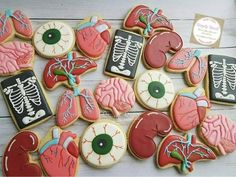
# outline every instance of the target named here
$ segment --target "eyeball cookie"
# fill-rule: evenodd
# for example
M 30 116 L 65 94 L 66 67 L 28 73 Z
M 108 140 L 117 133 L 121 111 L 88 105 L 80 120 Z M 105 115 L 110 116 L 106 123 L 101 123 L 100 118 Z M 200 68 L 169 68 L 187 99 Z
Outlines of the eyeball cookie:
M 148 70 L 139 77 L 135 82 L 135 93 L 140 104 L 144 106 L 146 108 L 151 110 L 155 110 L 167 108 L 170 105 L 174 98 L 175 94 L 175 92 L 173 84 L 170 78 L 163 73 L 160 72 L 155 70 Z
M 81 138 L 80 147 L 82 156 L 85 161 L 90 165 L 97 168 L 107 168 L 119 162 L 125 153 L 127 148 L 127 142 L 125 133 L 122 130 L 117 124 L 111 121 L 105 120 L 107 121 L 99 121 L 90 125 L 85 131 Z
M 57 21 L 51 21 L 49 22 L 44 24 L 38 28 L 35 32 L 33 39 L 33 43 L 38 54 L 42 56 L 47 58 L 51 58 L 55 57 L 62 56 L 71 51 L 74 46 L 75 42 L 75 37 L 73 29 L 65 23 Z

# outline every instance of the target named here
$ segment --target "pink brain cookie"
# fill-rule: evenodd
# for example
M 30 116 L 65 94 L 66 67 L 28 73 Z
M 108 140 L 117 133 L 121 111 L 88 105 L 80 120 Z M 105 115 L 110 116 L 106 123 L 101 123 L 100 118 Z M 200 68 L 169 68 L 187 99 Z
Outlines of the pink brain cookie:
M 15 72 L 19 71 L 33 67 L 34 48 L 33 48 L 31 44 L 26 43 L 17 41 L 12 41 L 14 42 L 11 42 L 3 44 L 0 45 L 0 75 L 10 75 L 14 73 Z
M 200 133 L 201 135 L 206 141 L 211 146 L 218 149 L 218 151 L 223 155 L 227 155 L 225 154 L 230 153 L 236 150 L 236 123 L 235 123 L 229 119 L 222 115 L 214 115 L 212 116 L 208 116 L 203 122 L 200 127 Z
M 95 93 L 95 97 L 97 101 L 103 108 L 111 110 L 114 116 L 118 116 L 123 113 L 128 112 L 133 106 L 135 102 L 135 95 L 133 90 L 129 84 L 124 80 L 120 78 L 110 78 L 112 79 L 105 80 L 100 82 L 96 88 Z

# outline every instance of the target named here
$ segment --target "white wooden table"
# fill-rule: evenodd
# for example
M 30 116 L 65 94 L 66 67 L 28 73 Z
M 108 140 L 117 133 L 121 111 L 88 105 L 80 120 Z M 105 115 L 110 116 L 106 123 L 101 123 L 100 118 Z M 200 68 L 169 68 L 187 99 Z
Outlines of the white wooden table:
M 203 54 L 219 54 L 232 56 L 236 57 L 236 0 L 190 0 L 186 1 L 178 0 L 151 0 L 147 1 L 141 0 L 133 1 L 121 0 L 117 1 L 109 0 L 85 1 L 75 0 L 73 1 L 59 0 L 32 1 L 28 0 L 0 0 L 0 11 L 1 13 L 8 9 L 21 9 L 31 18 L 34 29 L 49 20 L 60 20 L 65 22 L 74 27 L 85 17 L 98 14 L 104 17 L 112 26 L 114 32 L 117 28 L 121 28 L 123 20 L 130 8 L 139 4 L 145 4 L 153 8 L 157 7 L 162 8 L 164 12 L 171 20 L 175 29 L 181 36 L 184 42 L 184 47 L 200 48 Z M 111 168 L 107 169 L 96 169 L 89 167 L 80 157 L 78 176 L 182 176 L 173 168 L 162 170 L 157 168 L 154 162 L 155 156 L 147 160 L 139 161 L 133 158 L 128 151 L 122 161 Z M 189 43 L 193 21 L 195 13 L 218 17 L 225 19 L 225 24 L 221 42 L 220 48 L 213 49 Z M 196 163 L 194 171 L 188 176 L 236 176 L 236 152 L 220 158 L 214 161 L 202 162 Z M 17 131 L 10 117 L 5 103 L 1 94 L 0 96 L 0 154 L 1 162 L 3 152 L 6 145 L 10 139 Z M 102 58 L 97 62 L 98 66 L 97 70 L 82 76 L 81 87 L 94 89 L 100 80 L 109 78 L 103 74 L 104 62 L 107 54 L 107 50 Z M 145 110 L 136 103 L 133 109 L 128 113 L 115 120 L 120 122 L 126 131 L 132 119 Z M 236 122 L 236 107 L 219 105 L 213 104 L 212 111 L 208 114 L 224 114 Z M 42 72 L 48 60 L 40 57 L 36 54 L 34 70 L 39 79 L 42 79 Z M 55 119 L 53 118 L 48 121 L 32 129 L 42 137 L 43 137 L 51 126 L 55 125 Z M 182 74 L 175 74 L 167 73 L 174 82 L 176 91 L 188 86 L 184 82 Z M 55 90 L 46 92 L 54 109 L 59 97 L 65 88 L 62 86 Z M 71 126 L 66 129 L 73 131 L 79 135 L 84 131 L 88 124 L 82 120 L 78 120 Z M 114 120 L 108 112 L 102 110 L 101 118 L 110 118 Z M 141 73 L 146 70 L 141 62 L 137 73 Z

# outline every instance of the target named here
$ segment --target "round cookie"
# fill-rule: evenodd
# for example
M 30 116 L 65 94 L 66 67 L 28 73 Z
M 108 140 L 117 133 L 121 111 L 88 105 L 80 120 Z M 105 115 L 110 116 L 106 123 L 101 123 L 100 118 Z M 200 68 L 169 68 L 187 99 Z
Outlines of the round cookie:
M 171 103 L 174 98 L 175 94 L 175 92 L 173 84 L 170 78 L 163 73 L 156 70 L 147 70 L 147 71 L 140 75 L 138 79 L 137 78 L 134 85 L 136 97 L 141 105 L 148 109 L 153 110 L 163 109 L 168 107 Z
M 150 157 L 156 152 L 157 146 L 153 139 L 157 136 L 162 137 L 164 137 L 169 134 L 169 133 L 172 129 L 172 123 L 170 117 L 165 114 L 159 111 L 147 111 L 138 116 L 139 117 L 132 122 L 129 128 L 128 133 L 128 146 L 131 153 L 137 158 L 141 160 L 146 159 Z
M 33 43 L 38 54 L 46 58 L 50 58 L 62 56 L 71 51 L 74 46 L 75 42 L 75 37 L 73 29 L 68 25 L 62 22 L 56 21 L 51 21 L 44 24 L 38 28 L 35 32 L 33 39 Z
M 92 124 L 86 129 L 81 138 L 80 143 L 81 154 L 84 160 L 90 165 L 96 168 L 107 168 L 119 162 L 125 153 L 127 148 L 127 142 L 125 133 L 122 130 L 115 122 L 106 120 L 102 120 Z
M 102 80 L 97 86 L 94 93 L 96 99 L 99 105 L 105 109 L 112 111 L 112 114 L 116 117 L 122 114 L 127 112 L 134 106 L 135 100 L 135 96 L 134 92 L 132 88 L 128 83 L 128 82 L 123 79 L 119 78 L 111 78 L 106 80 Z

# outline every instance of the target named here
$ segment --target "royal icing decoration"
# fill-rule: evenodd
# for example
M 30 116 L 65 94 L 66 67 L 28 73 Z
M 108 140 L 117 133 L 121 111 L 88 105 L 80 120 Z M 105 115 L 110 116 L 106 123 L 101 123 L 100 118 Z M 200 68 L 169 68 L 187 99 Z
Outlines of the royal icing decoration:
M 178 130 L 185 131 L 191 130 L 191 129 L 195 127 L 202 122 L 206 115 L 207 109 L 210 108 L 210 103 L 206 96 L 205 97 L 205 93 L 204 89 L 195 87 L 190 87 L 188 88 L 182 89 L 176 96 L 171 106 L 171 116 L 175 126 Z
M 145 72 L 135 81 L 135 90 L 137 94 L 136 95 L 139 102 L 145 107 L 152 110 L 163 109 L 168 107 L 171 103 L 174 98 L 175 94 L 175 92 L 173 84 L 170 78 L 163 73 L 160 72 L 156 70 L 149 70 Z
M 39 165 L 35 163 L 32 162 L 29 154 L 30 152 L 34 152 L 38 149 L 39 141 L 39 140 L 36 134 L 30 131 L 22 131 L 20 132 L 14 136 L 8 144 L 3 155 L 2 166 L 3 175 L 11 177 L 12 176 L 43 176 L 42 171 Z
M 163 14 L 162 10 L 157 8 L 156 8 L 153 10 L 152 10 L 148 7 L 144 5 L 138 5 L 131 10 L 125 20 L 123 25 L 125 29 L 134 30 L 139 30 L 142 35 L 146 37 L 150 37 L 155 31 L 160 30 L 173 30 L 173 27 L 171 23 Z
M 10 75 L 22 70 L 28 69 L 33 67 L 34 50 L 33 46 L 27 43 L 22 42 L 18 41 L 12 41 L 14 42 L 10 42 L 3 44 L 0 45 L 0 75 Z
M 111 79 L 104 80 L 99 83 L 96 88 L 94 94 L 97 101 L 104 109 L 108 109 L 111 110 L 113 115 L 117 117 L 118 116 L 123 113 L 125 113 L 129 111 L 134 105 L 135 101 L 135 95 L 133 90 L 131 86 L 124 80 L 120 78 L 109 78 Z
M 81 90 L 76 93 L 70 90 L 66 90 L 62 95 L 60 99 L 57 107 L 56 120 L 58 126 L 63 128 L 71 124 L 80 117 L 85 120 L 91 122 L 93 122 L 100 118 L 100 110 L 98 105 L 93 96 L 93 95 L 90 90 L 86 89 Z
M 51 21 L 44 24 L 38 28 L 35 32 L 33 40 L 33 43 L 38 53 L 44 57 L 49 58 L 57 57 L 62 56 L 69 52 L 73 47 L 75 43 L 75 37 L 73 29 L 68 25 L 62 22 L 56 21 Z
M 115 35 L 110 52 L 110 53 L 107 59 L 106 67 L 105 68 L 105 72 L 109 74 L 121 76 L 126 78 L 133 79 L 135 78 L 136 72 L 141 55 L 142 50 L 144 41 L 143 37 L 134 33 L 122 30 L 116 30 Z
M 39 157 L 43 168 L 47 175 L 51 177 L 54 176 L 60 176 L 71 177 L 76 176 L 76 171 L 78 163 L 79 153 L 78 142 L 77 135 L 69 131 L 63 131 L 57 127 L 53 127 L 48 133 L 45 138 L 41 141 L 39 151 Z
M 170 52 L 175 52 L 179 51 L 182 47 L 183 46 L 183 42 L 181 38 L 177 33 L 173 32 L 169 31 L 171 32 L 164 32 L 158 33 L 154 35 L 148 40 L 146 45 L 144 49 L 144 61 L 148 68 L 159 68 L 163 67 L 166 63 L 167 58 L 165 53 Z
M 186 72 L 186 76 L 187 82 L 190 86 L 194 86 L 199 84 L 204 78 L 206 74 L 207 70 L 207 57 L 203 56 L 202 57 L 200 56 L 201 52 L 198 50 L 194 50 L 190 48 L 183 48 L 174 55 L 173 56 L 169 61 L 167 65 L 167 69 L 168 71 L 177 72 Z
M 131 123 L 131 128 L 130 126 L 129 131 L 128 146 L 130 150 L 137 158 L 141 159 L 145 159 L 150 157 L 156 152 L 156 148 L 157 146 L 153 139 L 157 136 L 164 137 L 172 130 L 172 123 L 170 118 L 165 114 L 161 112 L 157 111 L 146 111 Z
M 11 38 L 15 34 L 20 37 L 26 38 L 27 39 L 31 39 L 33 32 L 31 23 L 29 19 L 22 11 L 19 10 L 13 11 L 9 9 L 7 10 L 6 10 L 4 15 L 1 15 L 0 13 L 0 44 L 5 42 Z
M 87 56 L 91 58 L 99 58 L 104 52 L 107 46 L 110 42 L 110 33 L 109 31 L 111 28 L 110 24 L 104 20 L 96 16 L 92 16 L 92 17 L 86 19 L 79 24 L 75 32 L 76 38 L 76 43 L 78 48 Z
M 236 104 L 236 58 L 229 57 L 227 56 L 213 55 L 209 55 L 208 60 L 208 84 L 207 89 L 209 89 L 209 94 L 210 100 L 217 102 L 227 103 L 232 104 Z
M 212 150 L 208 147 L 207 146 L 196 141 L 196 136 L 188 134 L 186 137 L 184 137 L 177 135 L 170 135 L 165 138 L 161 143 L 159 147 L 157 161 L 158 166 L 161 168 L 169 167 L 173 166 L 177 166 L 180 172 L 184 174 L 186 174 L 193 171 L 193 166 L 194 162 L 199 161 L 208 160 L 212 160 L 216 159 L 216 156 Z
M 71 87 L 72 87 L 79 84 L 80 82 L 80 75 L 84 74 L 90 70 L 96 69 L 97 68 L 97 64 L 93 61 L 85 57 L 80 56 L 76 56 L 79 54 L 76 52 L 71 52 L 66 56 L 68 57 L 55 58 L 50 60 L 47 64 L 44 69 L 43 75 L 44 85 L 45 85 L 47 89 L 53 89 L 57 86 L 63 83 L 65 83 Z
M 208 145 L 217 149 L 220 154 L 225 155 L 232 152 L 236 150 L 236 123 L 232 121 L 223 115 L 212 115 L 214 116 L 209 116 L 204 120 L 200 126 L 200 134 L 205 141 L 206 141 Z
M 10 113 L 13 119 L 16 124 L 18 129 L 26 129 L 30 128 L 52 116 L 53 114 L 41 88 L 39 83 L 33 71 L 28 70 L 22 73 L 4 80 L 1 83 L 2 90 L 7 104 L 10 110 Z
M 91 165 L 97 167 L 101 168 L 105 168 L 111 166 L 115 164 L 122 158 L 126 151 L 127 147 L 126 136 L 124 132 L 119 128 L 119 126 L 110 121 L 100 121 L 95 123 L 94 123 L 87 128 L 81 138 L 81 151 L 82 155 L 86 162 Z

